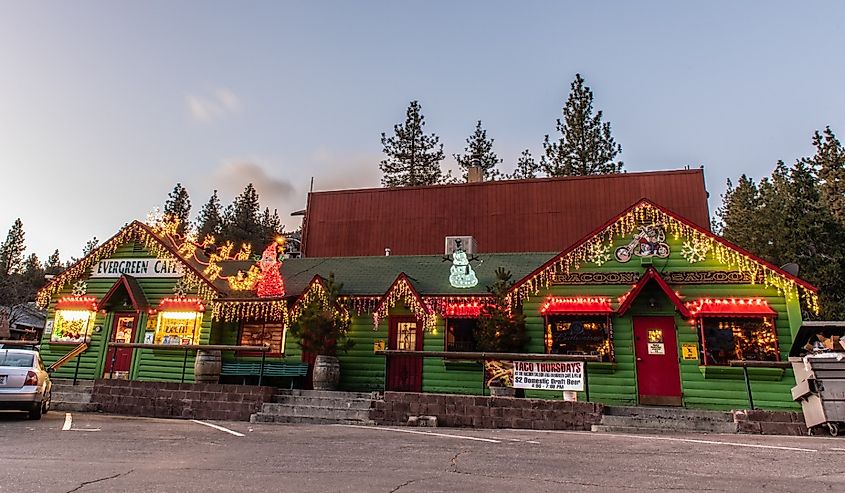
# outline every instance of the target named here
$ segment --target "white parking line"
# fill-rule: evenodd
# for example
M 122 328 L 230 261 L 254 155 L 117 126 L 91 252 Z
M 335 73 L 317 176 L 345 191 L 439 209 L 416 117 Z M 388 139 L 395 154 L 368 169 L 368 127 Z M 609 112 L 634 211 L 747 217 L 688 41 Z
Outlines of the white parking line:
M 193 419 L 189 421 L 202 425 L 207 426 L 232 435 L 240 437 L 244 437 L 245 435 L 241 433 L 232 430 L 221 426 L 206 422 Z
M 388 428 L 368 426 L 337 424 L 336 426 L 356 428 L 371 430 L 386 431 L 433 436 L 439 437 L 470 440 L 491 443 L 502 443 L 498 440 L 467 436 L 441 433 L 420 431 L 414 430 L 404 429 Z
M 723 445 L 739 447 L 780 450 L 806 452 L 819 452 L 815 449 L 771 445 L 751 444 L 711 440 L 692 439 L 673 437 L 666 437 L 643 435 L 630 435 L 606 433 L 598 433 L 574 431 L 554 430 L 529 430 L 538 433 L 567 434 L 589 435 L 597 437 L 601 436 L 612 437 L 635 438 L 645 440 L 656 440 L 673 441 L 702 444 Z M 517 431 L 530 431 L 528 430 L 514 430 Z
M 69 413 L 65 413 L 65 417 L 64 422 L 62 429 L 62 431 L 68 431 L 71 429 L 72 423 L 72 417 L 71 413 L 67 412 Z

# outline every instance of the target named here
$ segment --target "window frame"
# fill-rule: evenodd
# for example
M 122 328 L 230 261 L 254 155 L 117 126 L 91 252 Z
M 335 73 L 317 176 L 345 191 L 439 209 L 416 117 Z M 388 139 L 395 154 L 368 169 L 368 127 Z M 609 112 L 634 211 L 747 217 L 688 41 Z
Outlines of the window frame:
M 716 316 L 708 316 L 696 317 L 695 322 L 697 335 L 701 353 L 701 357 L 699 362 L 699 366 L 717 367 L 725 367 L 730 366 L 728 362 L 732 359 L 740 360 L 738 352 L 738 343 L 732 332 L 731 339 L 733 343 L 734 357 L 722 363 L 709 363 L 710 353 L 707 347 L 707 339 L 705 333 L 705 320 L 712 321 L 727 320 L 731 321 L 744 320 L 758 320 L 762 323 L 767 320 L 769 321 L 772 334 L 775 340 L 774 345 L 775 352 L 774 359 L 752 359 L 744 358 L 745 361 L 781 361 L 781 350 L 777 332 L 776 321 L 774 316 L 732 316 L 728 315 Z
M 477 343 L 474 336 L 474 330 L 478 323 L 478 318 L 474 317 L 461 317 L 453 316 L 444 318 L 444 351 L 453 353 L 458 352 L 478 352 Z M 470 350 L 449 350 L 449 337 L 450 321 L 470 321 L 475 323 L 475 327 L 470 331 L 473 343 L 473 348 Z
M 570 319 L 574 321 L 579 320 L 583 321 L 588 320 L 599 320 L 604 319 L 606 325 L 605 330 L 605 335 L 608 346 L 607 360 L 602 359 L 598 362 L 605 363 L 616 363 L 615 352 L 615 346 L 613 336 L 613 326 L 611 314 L 568 313 L 548 313 L 544 315 L 544 324 L 543 341 L 545 354 L 551 354 L 552 346 L 550 342 L 551 328 L 550 330 L 551 319 L 556 318 Z
M 262 325 L 262 335 L 267 335 L 267 325 L 281 327 L 282 333 L 281 339 L 279 345 L 279 352 L 272 352 L 273 345 L 270 346 L 271 350 L 265 353 L 258 351 L 252 351 L 246 350 L 237 352 L 237 356 L 260 356 L 263 354 L 269 357 L 284 357 L 285 355 L 286 338 L 288 329 L 287 325 L 281 322 L 252 322 L 240 321 L 238 329 L 238 345 L 248 345 L 243 342 L 244 332 L 244 328 L 247 326 L 253 326 Z M 262 340 L 267 340 L 266 338 Z

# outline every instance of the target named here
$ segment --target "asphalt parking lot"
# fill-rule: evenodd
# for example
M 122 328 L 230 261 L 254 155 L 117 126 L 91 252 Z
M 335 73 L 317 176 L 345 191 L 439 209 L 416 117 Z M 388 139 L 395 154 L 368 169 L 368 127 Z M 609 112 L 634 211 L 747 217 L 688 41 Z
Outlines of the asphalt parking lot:
M 495 430 L 250 424 L 245 422 L 203 422 L 61 412 L 53 411 L 40 421 L 30 421 L 14 413 L 0 413 L 0 492 L 75 492 L 344 491 L 365 492 L 506 491 L 706 491 L 845 491 L 845 439 L 818 437 L 775 437 L 722 435 L 645 436 L 516 430 Z

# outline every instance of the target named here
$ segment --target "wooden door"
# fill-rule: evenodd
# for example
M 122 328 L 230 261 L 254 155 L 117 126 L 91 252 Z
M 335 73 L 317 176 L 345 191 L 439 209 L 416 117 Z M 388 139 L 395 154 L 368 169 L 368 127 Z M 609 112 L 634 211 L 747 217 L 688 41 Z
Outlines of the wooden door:
M 633 326 L 635 345 L 636 369 L 639 403 L 646 405 L 665 405 L 678 406 L 682 405 L 682 396 L 675 324 L 673 317 L 634 317 Z
M 405 392 L 422 392 L 422 377 L 423 361 L 421 356 L 411 356 L 393 355 L 388 358 L 387 369 L 387 390 Z M 414 316 L 391 316 L 389 320 L 389 326 L 388 349 L 403 351 L 421 351 L 423 346 L 423 338 L 422 325 Z
M 110 348 L 107 352 L 107 358 L 105 366 L 105 374 L 111 378 L 120 377 L 127 377 L 131 367 L 133 351 L 132 348 Z M 111 342 L 130 343 L 135 342 L 135 333 L 136 329 L 137 315 L 133 313 L 115 313 L 110 340 Z

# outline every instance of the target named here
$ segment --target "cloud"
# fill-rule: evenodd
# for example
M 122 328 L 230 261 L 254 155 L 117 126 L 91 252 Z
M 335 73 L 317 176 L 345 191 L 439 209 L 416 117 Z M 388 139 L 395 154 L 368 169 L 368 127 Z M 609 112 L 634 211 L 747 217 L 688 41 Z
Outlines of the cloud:
M 313 155 L 311 161 L 314 178 L 314 190 L 329 190 L 380 187 L 381 174 L 378 163 L 384 157 L 380 154 L 363 154 L 337 153 L 324 149 L 318 149 Z
M 251 160 L 237 160 L 224 163 L 214 172 L 212 180 L 218 190 L 224 194 L 234 196 L 240 194 L 248 183 L 252 183 L 256 189 L 263 207 L 268 206 L 273 209 L 296 198 L 296 189 L 290 182 L 275 178 L 267 174 L 262 166 Z
M 230 90 L 221 88 L 211 92 L 210 94 L 202 95 L 190 94 L 186 96 L 186 100 L 187 108 L 191 117 L 196 121 L 203 123 L 209 123 L 228 115 L 241 113 L 242 107 L 239 97 Z

